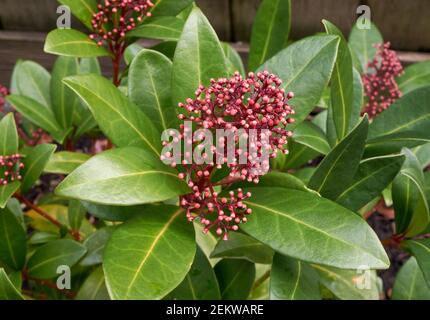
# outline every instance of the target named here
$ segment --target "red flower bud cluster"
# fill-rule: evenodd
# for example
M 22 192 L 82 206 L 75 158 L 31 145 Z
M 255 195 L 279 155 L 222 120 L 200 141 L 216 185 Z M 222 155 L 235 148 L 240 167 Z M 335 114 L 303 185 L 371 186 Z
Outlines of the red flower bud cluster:
M 229 139 L 225 137 L 219 138 L 216 147 L 212 145 L 208 153 L 203 153 L 204 164 L 197 164 L 189 159 L 190 154 L 185 153 L 185 159 L 178 163 L 171 151 L 161 155 L 161 160 L 168 162 L 173 168 L 181 164 L 182 172 L 178 176 L 187 182 L 193 193 L 181 197 L 180 205 L 187 210 L 187 217 L 190 222 L 197 219 L 205 226 L 204 233 L 214 226 L 218 235 L 224 234 L 224 239 L 228 239 L 228 232 L 238 230 L 239 224 L 247 221 L 246 215 L 252 212 L 243 201 L 252 195 L 239 190 L 229 192 L 228 196 L 220 196 L 214 187 L 224 187 L 241 180 L 258 183 L 260 175 L 267 173 L 269 166 L 269 159 L 275 157 L 278 151 L 288 153 L 286 146 L 287 140 L 293 134 L 285 128 L 290 123 L 294 123 L 293 115 L 294 111 L 287 101 L 295 96 L 281 88 L 282 82 L 277 76 L 265 71 L 250 74 L 244 79 L 237 71 L 231 79 L 222 78 L 217 80 L 212 79 L 209 87 L 199 86 L 195 93 L 196 99 L 187 99 L 186 103 L 180 103 L 179 107 L 184 111 L 178 115 L 180 120 L 190 121 L 199 133 L 189 137 L 189 128 L 182 124 L 180 128 L 180 134 L 170 144 L 166 141 L 162 144 L 173 146 L 183 143 L 194 146 L 193 150 L 202 146 L 201 141 L 207 137 L 206 131 L 215 132 L 219 130 L 233 133 L 234 147 L 233 156 L 225 146 Z M 227 177 L 215 184 L 210 180 L 216 169 L 221 169 L 226 162 Z M 258 132 L 261 137 L 251 141 L 252 132 Z M 247 145 L 244 149 L 240 142 L 246 139 Z M 267 160 L 262 156 L 267 154 Z
M 6 185 L 15 181 L 20 181 L 22 178 L 20 171 L 24 168 L 24 163 L 21 162 L 22 156 L 18 154 L 7 156 L 0 156 L 0 186 Z
M 5 107 L 4 109 L 6 102 L 5 97 L 10 94 L 8 88 L 0 84 L 0 113 L 4 113 L 5 111 Z
M 151 16 L 150 9 L 155 5 L 149 0 L 104 0 L 103 3 L 98 5 L 99 11 L 93 15 L 92 24 L 94 33 L 90 35 L 90 38 L 97 41 L 98 45 L 101 46 L 105 43 L 107 43 L 111 46 L 117 44 L 123 40 L 127 32 L 133 30 L 141 21 L 142 23 L 144 17 Z
M 403 67 L 394 50 L 390 50 L 390 43 L 389 43 L 375 45 L 377 52 L 374 59 L 368 64 L 366 73 L 362 77 L 364 87 L 365 95 L 367 98 L 367 103 L 362 113 L 367 113 L 371 119 L 374 117 L 385 110 L 398 99 L 400 98 L 402 94 L 396 82 L 395 78 L 403 73 Z

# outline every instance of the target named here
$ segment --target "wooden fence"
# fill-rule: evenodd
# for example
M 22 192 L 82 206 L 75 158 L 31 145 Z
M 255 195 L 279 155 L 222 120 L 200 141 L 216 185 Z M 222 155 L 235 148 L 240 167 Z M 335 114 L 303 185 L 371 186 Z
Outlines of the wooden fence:
M 372 19 L 380 28 L 385 38 L 391 41 L 394 48 L 401 50 L 418 51 L 430 51 L 430 0 L 296 0 L 292 0 L 293 19 L 292 36 L 295 39 L 322 31 L 321 20 L 326 18 L 337 25 L 347 34 L 356 18 L 356 10 L 359 5 L 364 4 L 371 6 Z M 197 0 L 198 4 L 210 19 L 222 40 L 233 42 L 248 42 L 250 37 L 252 23 L 257 9 L 262 0 Z M 0 25 L 5 30 L 49 31 L 54 28 L 57 17 L 56 9 L 58 5 L 56 0 L 0 0 Z M 74 27 L 79 24 L 76 21 Z

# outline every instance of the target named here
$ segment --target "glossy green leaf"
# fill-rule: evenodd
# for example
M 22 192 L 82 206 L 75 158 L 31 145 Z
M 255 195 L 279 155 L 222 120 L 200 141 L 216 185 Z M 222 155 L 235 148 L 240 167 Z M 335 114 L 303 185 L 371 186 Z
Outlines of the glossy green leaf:
M 396 81 L 402 93 L 405 94 L 410 92 L 416 89 L 430 85 L 430 61 L 426 61 L 424 62 L 416 63 L 409 66 L 404 70 L 404 74 L 397 78 Z
M 253 24 L 250 47 L 249 64 L 249 69 L 254 70 L 287 46 L 291 25 L 291 4 L 290 0 L 263 0 L 258 10 Z
M 328 200 L 311 193 L 301 191 L 277 188 L 251 188 L 252 197 L 245 201 L 253 211 L 246 224 L 240 226 L 243 230 L 256 239 L 266 244 L 279 253 L 306 261 L 343 268 L 356 268 L 365 264 L 374 269 L 386 269 L 389 265 L 388 258 L 376 235 L 363 219 L 352 212 Z
M 131 63 L 137 55 L 138 53 L 144 49 L 144 47 L 138 43 L 133 43 L 127 47 L 124 53 L 124 59 L 127 65 L 130 65 Z
M 306 121 L 298 125 L 294 132 L 294 140 L 295 142 L 306 146 L 316 151 L 321 154 L 325 155 L 329 153 L 331 149 L 326 137 L 323 131 L 317 126 L 310 122 Z
M 92 30 L 92 23 L 93 16 L 97 11 L 97 0 L 58 0 L 60 3 L 69 7 L 73 15 L 81 21 L 88 29 Z
M 430 142 L 430 133 L 428 129 L 430 125 L 430 87 L 424 87 L 413 91 L 405 95 L 394 103 L 385 111 L 377 117 L 373 121 L 369 128 L 369 139 L 366 146 L 366 154 L 382 153 L 386 154 L 400 151 L 401 147 L 413 147 Z
M 27 247 L 26 246 L 26 232 L 17 217 L 7 208 L 3 209 L 0 209 L 0 261 L 1 261 L 10 267 L 16 270 L 21 270 L 24 266 L 26 258 Z
M 393 180 L 399 172 L 405 160 L 404 155 L 390 155 L 367 159 L 361 162 L 357 172 L 351 185 L 342 192 L 335 200 L 338 203 L 344 207 L 356 212 L 375 198 L 381 195 L 383 191 Z
M 19 140 L 17 130 L 13 113 L 10 113 L 1 119 L 0 124 L 0 156 L 6 156 L 16 154 L 18 150 Z
M 170 300 L 218 300 L 221 298 L 219 286 L 213 269 L 203 251 L 198 246 L 197 248 L 195 257 L 193 263 L 189 272 L 179 286 L 172 291 L 166 298 Z
M 49 108 L 50 104 L 50 84 L 51 76 L 45 68 L 38 64 L 32 61 L 25 61 L 17 64 L 14 71 L 14 75 L 16 86 L 12 92 L 14 94 L 26 96 L 36 101 L 40 104 L 48 108 Z
M 406 160 L 400 172 L 393 182 L 392 190 L 392 194 L 395 213 L 396 227 L 396 233 L 404 233 L 408 236 L 414 236 L 425 230 L 426 227 L 430 221 L 429 210 L 429 205 L 426 198 L 424 175 L 422 171 L 420 163 L 413 153 L 408 149 L 404 149 L 403 152 L 406 156 Z
M 322 285 L 332 292 L 337 298 L 344 300 L 379 300 L 379 291 L 378 280 L 375 270 L 365 269 L 364 266 L 359 267 L 355 270 L 345 270 L 329 267 L 317 265 L 312 266 L 318 271 Z
M 210 258 L 210 256 L 218 242 L 217 238 L 212 232 L 204 233 L 204 228 L 199 222 L 195 221 L 194 224 L 195 234 L 196 238 L 196 242 L 200 249 L 204 252 L 210 263 L 212 267 L 216 265 L 221 259 L 217 258 Z
M 66 130 L 71 127 L 73 120 L 73 116 L 75 109 L 75 105 L 80 102 L 76 99 L 76 95 L 61 81 L 66 77 L 78 74 L 79 68 L 78 62 L 76 58 L 68 57 L 60 57 L 56 61 L 53 68 L 51 81 L 50 85 L 52 108 L 54 114 L 58 123 Z
M 244 300 L 248 298 L 255 279 L 255 265 L 247 260 L 237 259 L 223 259 L 215 267 L 215 271 L 220 288 L 222 300 Z
M 26 96 L 15 95 L 11 95 L 7 97 L 8 102 L 12 104 L 20 113 L 25 118 L 34 124 L 48 132 L 58 141 L 63 142 L 65 134 L 61 127 L 56 120 L 52 110 L 42 105 L 36 101 Z
M 151 13 L 155 16 L 174 16 L 178 14 L 183 10 L 189 6 L 195 1 L 193 0 L 156 0 L 152 2 L 155 4 L 155 5 L 151 11 Z
M 415 258 L 411 257 L 401 269 L 397 275 L 394 285 L 393 289 L 392 298 L 394 300 L 430 300 L 430 289 L 427 285 L 425 281 L 422 273 L 419 267 Z
M 360 117 L 361 113 L 364 103 L 364 92 L 363 85 L 360 73 L 354 67 L 353 72 L 353 106 L 351 111 L 351 115 L 349 123 L 349 131 L 353 130 L 353 128 L 357 125 L 360 120 Z
M 179 179 L 175 170 L 165 165 L 156 157 L 150 153 L 138 148 L 130 147 L 111 150 L 95 156 L 68 176 L 56 189 L 56 194 L 62 196 L 70 198 L 89 201 L 100 204 L 123 205 L 132 205 L 163 201 L 182 194 L 188 193 L 189 189 L 185 182 Z
M 320 153 L 303 144 L 297 143 L 293 139 L 288 142 L 288 146 L 289 154 L 285 155 L 279 153 L 276 159 L 279 163 L 278 165 L 281 171 L 286 171 L 290 169 L 296 169 L 301 167 L 317 157 Z
M 148 117 L 141 111 L 120 91 L 111 83 L 106 79 L 98 75 L 93 74 L 89 75 L 70 77 L 64 80 L 66 84 L 80 96 L 85 102 L 93 114 L 101 129 L 118 147 L 128 146 L 136 146 L 144 148 L 158 155 L 161 148 L 160 136 Z
M 351 184 L 358 169 L 363 153 L 368 130 L 369 122 L 366 115 L 357 127 L 343 139 L 322 161 L 309 182 L 308 187 L 316 191 L 326 198 L 334 200 L 341 194 L 343 190 Z
M 83 283 L 78 292 L 75 299 L 78 300 L 110 300 L 110 299 L 105 283 L 105 279 L 102 267 L 99 267 L 92 272 Z
M 271 264 L 274 252 L 271 248 L 256 240 L 246 235 L 240 233 L 234 232 L 229 233 L 229 237 L 228 241 L 221 240 L 218 242 L 211 255 L 212 258 L 244 259 L 254 263 Z
M 423 276 L 425 279 L 428 287 L 430 288 L 430 239 L 426 239 L 412 240 L 406 240 L 406 244 L 409 249 L 415 257 L 422 272 Z
M 78 167 L 84 163 L 91 158 L 91 156 L 83 153 L 63 151 L 57 152 L 52 155 L 44 169 L 45 173 L 64 174 L 69 174 L 75 170 Z
M 30 190 L 33 185 L 39 178 L 52 155 L 55 151 L 56 145 L 45 144 L 41 144 L 31 149 L 31 150 L 24 160 L 24 168 L 22 172 L 23 180 L 22 179 L 21 192 L 25 193 Z
M 0 300 L 24 300 L 23 296 L 21 294 L 14 285 L 8 276 L 3 268 L 0 268 Z
M 292 91 L 296 97 L 289 102 L 294 108 L 296 113 L 294 117 L 296 121 L 296 125 L 301 123 L 304 120 L 317 104 L 331 77 L 332 72 L 336 60 L 339 41 L 338 36 L 325 35 L 309 37 L 292 44 L 280 52 L 258 69 L 261 70 L 267 70 L 279 76 L 283 81 L 283 87 L 287 92 Z
M 21 184 L 20 182 L 16 181 L 15 182 L 9 183 L 6 185 L 0 186 L 0 209 L 2 209 L 6 207 L 7 203 L 12 196 L 19 188 Z
M 199 9 L 195 7 L 186 21 L 182 34 L 178 42 L 173 60 L 172 81 L 172 104 L 176 106 L 178 103 L 183 102 L 188 98 L 193 97 L 199 85 L 208 85 L 211 78 L 220 78 L 226 76 L 227 72 L 226 60 L 221 45 L 215 32 L 207 19 Z
M 136 37 L 152 39 L 157 39 L 167 41 L 178 41 L 181 35 L 184 25 L 184 21 L 176 17 L 170 16 L 168 17 L 156 17 L 146 21 L 135 29 L 127 33 L 127 37 Z
M 171 78 L 172 70 L 172 62 L 161 53 L 151 50 L 144 49 L 134 59 L 130 67 L 128 79 L 129 89 L 129 96 L 132 102 L 136 104 L 154 124 L 160 133 L 168 129 L 177 127 L 178 120 L 176 110 L 176 106 L 171 104 L 171 89 L 169 81 L 165 80 Z
M 103 263 L 103 257 L 104 249 L 112 234 L 115 228 L 113 227 L 106 227 L 96 231 L 92 234 L 85 240 L 83 244 L 87 249 L 87 253 L 84 257 L 80 262 L 79 265 L 87 267 L 97 265 Z
M 159 52 L 163 54 L 171 60 L 173 61 L 174 56 L 177 44 L 177 42 L 173 41 L 164 41 L 166 42 L 162 42 L 156 45 L 151 47 L 151 51 L 152 50 Z
M 69 224 L 73 231 L 74 230 L 78 230 L 81 228 L 82 222 L 85 217 L 86 212 L 85 208 L 81 205 L 80 201 L 75 200 L 71 200 L 69 201 L 68 214 L 68 218 Z
M 362 72 L 366 70 L 368 64 L 374 57 L 376 53 L 376 49 L 373 45 L 383 43 L 383 39 L 377 27 L 372 23 L 370 29 L 360 29 L 357 24 L 354 25 L 350 34 L 349 43 L 351 50 L 353 54 L 356 59 L 356 63 L 355 67 Z
M 341 31 L 334 25 L 328 21 L 324 20 L 323 21 L 327 34 L 339 36 L 340 40 L 337 58 L 335 65 L 331 82 L 331 102 L 332 114 L 338 141 L 342 140 L 349 133 L 349 124 L 352 112 L 353 104 L 353 74 L 352 59 L 349 47 Z
M 44 51 L 51 54 L 74 57 L 83 57 L 81 58 L 89 57 L 110 56 L 110 53 L 103 47 L 98 46 L 96 42 L 90 39 L 89 36 L 79 31 L 72 29 L 55 29 L 48 34 L 45 42 Z
M 94 216 L 104 220 L 111 221 L 125 221 L 137 216 L 145 213 L 148 209 L 148 205 L 126 206 L 127 207 L 121 206 L 113 206 L 96 204 L 84 201 L 82 203 L 89 213 Z
M 70 268 L 78 262 L 86 253 L 86 248 L 78 242 L 67 239 L 52 241 L 38 248 L 30 258 L 27 265 L 29 276 L 42 279 L 49 279 L 57 276 L 57 267 L 64 265 L 69 266 Z
M 221 43 L 226 59 L 226 63 L 229 71 L 229 75 L 233 75 L 235 72 L 239 72 L 242 76 L 245 76 L 245 70 L 242 59 L 238 52 L 228 43 L 224 42 Z
M 417 158 L 421 164 L 423 169 L 424 169 L 430 165 L 430 143 L 428 143 L 423 145 L 422 145 L 415 148 L 414 149 L 413 151 Z
M 103 264 L 108 290 L 112 299 L 161 299 L 180 284 L 190 269 L 194 259 L 196 247 L 192 225 L 186 221 L 183 210 L 177 207 L 169 206 L 163 206 L 156 210 L 145 214 L 141 218 L 130 220 L 117 228 L 113 234 L 105 249 Z
M 314 269 L 304 262 L 279 254 L 275 254 L 272 267 L 270 279 L 270 300 L 320 300 L 319 277 Z

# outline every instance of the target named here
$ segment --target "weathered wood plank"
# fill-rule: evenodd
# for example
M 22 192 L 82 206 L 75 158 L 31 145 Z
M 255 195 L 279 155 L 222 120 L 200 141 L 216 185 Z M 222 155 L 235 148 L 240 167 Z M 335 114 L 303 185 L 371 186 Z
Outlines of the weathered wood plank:
M 219 38 L 225 41 L 230 41 L 232 36 L 231 32 L 232 32 L 231 22 L 230 15 L 230 5 L 229 0 L 197 0 L 196 2 L 198 5 L 207 16 L 212 25 L 217 32 Z
M 373 21 L 378 25 L 385 39 L 391 42 L 394 48 L 412 51 L 430 51 L 430 0 L 386 0 L 382 1 L 374 0 L 369 0 L 367 4 L 371 7 L 372 17 Z

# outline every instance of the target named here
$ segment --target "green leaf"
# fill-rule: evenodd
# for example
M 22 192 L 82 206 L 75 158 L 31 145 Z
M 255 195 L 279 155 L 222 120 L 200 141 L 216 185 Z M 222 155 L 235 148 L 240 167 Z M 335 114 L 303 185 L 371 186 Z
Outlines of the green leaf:
M 216 265 L 221 259 L 217 258 L 210 258 L 210 256 L 218 242 L 218 240 L 215 235 L 214 236 L 211 232 L 205 233 L 204 232 L 204 228 L 200 223 L 195 221 L 194 224 L 195 234 L 196 238 L 196 242 L 200 249 L 204 252 L 210 263 L 212 267 Z
M 357 268 L 357 270 L 345 270 L 323 266 L 317 265 L 312 266 L 319 272 L 321 284 L 334 294 L 338 298 L 344 300 L 379 300 L 379 294 L 378 279 L 375 271 L 373 270 L 363 268 L 364 266 Z
M 161 53 L 151 50 L 144 49 L 134 59 L 130 67 L 128 79 L 130 100 L 138 106 L 153 123 L 160 133 L 168 129 L 177 127 L 178 120 L 176 110 L 176 106 L 171 104 L 171 89 L 169 81 L 165 80 L 171 78 L 172 70 L 172 62 Z
M 334 25 L 328 21 L 324 20 L 323 21 L 327 34 L 339 36 L 340 40 L 337 58 L 331 81 L 331 103 L 332 113 L 338 141 L 342 140 L 349 133 L 349 124 L 352 112 L 353 104 L 353 74 L 352 59 L 349 47 L 341 31 Z
M 311 160 L 317 157 L 320 154 L 316 151 L 303 144 L 295 143 L 294 138 L 288 142 L 288 146 L 289 154 L 285 155 L 279 153 L 276 159 L 279 163 L 280 171 L 286 171 L 290 169 L 296 169 L 306 164 Z
M 98 46 L 96 42 L 90 39 L 88 35 L 73 29 L 55 29 L 48 34 L 45 42 L 44 51 L 47 53 L 64 56 L 77 57 L 83 57 L 81 58 L 89 57 L 110 56 L 111 54 L 103 47 Z
M 331 149 L 326 136 L 322 130 L 316 125 L 308 121 L 304 121 L 299 125 L 297 127 L 294 131 L 294 135 L 293 137 L 295 142 L 306 146 L 320 153 L 325 155 L 329 153 Z
M 430 143 L 429 143 L 422 145 L 415 148 L 413 151 L 417 158 L 421 164 L 423 169 L 424 169 L 430 165 Z
M 6 185 L 4 185 L 0 186 L 0 209 L 2 209 L 6 207 L 7 203 L 12 196 L 19 188 L 21 184 L 20 182 L 16 181 L 15 182 L 9 183 Z
M 359 166 L 363 153 L 368 130 L 369 122 L 367 116 L 365 116 L 359 125 L 339 143 L 323 160 L 309 182 L 308 187 L 316 191 L 326 198 L 334 200 L 340 195 L 343 190 L 351 184 Z
M 193 0 L 156 0 L 152 2 L 155 4 L 155 5 L 151 11 L 151 13 L 155 16 L 175 16 L 195 1 Z
M 425 279 L 428 287 L 430 288 L 430 239 L 426 239 L 412 240 L 406 240 L 406 245 L 415 257 L 422 272 L 423 276 Z
M 68 218 L 69 224 L 73 231 L 74 230 L 78 230 L 81 228 L 82 222 L 85 217 L 86 211 L 85 209 L 80 202 L 80 201 L 75 200 L 71 200 L 69 201 L 68 214 Z
M 299 260 L 284 256 L 280 254 L 275 254 L 270 278 L 270 300 L 321 300 L 319 285 L 319 275 L 309 265 Z
M 291 25 L 291 5 L 290 0 L 263 0 L 258 10 L 253 24 L 250 47 L 249 64 L 249 70 L 255 70 L 265 62 L 287 46 Z
M 419 267 L 415 258 L 411 257 L 401 269 L 397 275 L 394 285 L 393 289 L 392 298 L 394 300 L 430 300 L 430 290 L 425 281 L 422 273 Z
M 83 283 L 78 292 L 75 299 L 78 300 L 110 300 L 110 298 L 106 287 L 104 274 L 101 266 L 92 272 Z
M 105 249 L 103 266 L 105 272 L 107 285 L 111 298 L 116 299 L 161 299 L 180 284 L 190 269 L 195 255 L 196 248 L 193 229 L 191 224 L 187 223 L 183 209 L 172 206 L 160 206 L 158 210 L 147 213 L 140 218 L 127 221 L 116 229 Z
M 81 165 L 91 158 L 91 156 L 83 153 L 63 151 L 53 154 L 46 165 L 44 170 L 46 173 L 63 174 L 69 174 Z
M 68 57 L 60 57 L 56 61 L 53 68 L 50 86 L 52 105 L 52 109 L 57 121 L 65 130 L 69 129 L 72 125 L 75 106 L 79 101 L 77 100 L 75 95 L 62 81 L 65 77 L 78 74 L 79 70 L 78 62 L 76 58 Z
M 243 300 L 247 299 L 251 291 L 255 278 L 255 265 L 247 260 L 235 259 L 223 259 L 215 267 L 215 271 L 220 288 L 222 300 Z
M 70 77 L 64 80 L 69 87 L 78 94 L 81 99 L 83 99 L 93 114 L 102 131 L 119 147 L 128 146 L 138 146 L 150 150 L 158 155 L 161 148 L 160 136 L 148 117 L 133 104 L 129 100 L 125 95 L 108 80 L 98 75 L 93 74 L 87 75 Z
M 41 279 L 49 279 L 57 276 L 57 268 L 62 265 L 70 266 L 70 268 L 78 262 L 86 253 L 86 248 L 78 242 L 67 239 L 62 239 L 49 242 L 36 250 L 29 260 L 27 265 L 29 276 Z
M 21 95 L 31 98 L 36 101 L 40 104 L 48 108 L 50 107 L 50 90 L 49 86 L 51 78 L 51 76 L 46 69 L 45 69 L 40 65 L 32 61 L 25 61 L 17 64 L 14 71 L 14 75 L 16 87 L 11 93 Z
M 366 147 L 366 154 L 386 154 L 400 151 L 403 146 L 409 148 L 430 142 L 430 133 L 428 129 L 430 125 L 430 87 L 424 87 L 413 91 L 405 95 L 394 103 L 385 111 L 375 118 L 369 128 L 369 136 Z
M 124 53 L 124 59 L 127 65 L 130 65 L 139 52 L 143 50 L 144 48 L 144 47 L 137 43 L 133 43 L 127 47 Z
M 349 44 L 352 52 L 355 58 L 355 67 L 361 72 L 365 71 L 369 62 L 373 59 L 376 53 L 376 49 L 373 45 L 383 43 L 383 39 L 377 27 L 372 23 L 370 29 L 360 29 L 357 24 L 354 25 L 350 34 L 349 40 Z
M 16 270 L 20 270 L 25 266 L 27 248 L 26 245 L 26 232 L 17 217 L 7 208 L 3 209 L 0 209 L 0 261 L 1 261 L 10 267 Z
M 335 201 L 344 207 L 356 212 L 375 198 L 381 195 L 383 191 L 393 180 L 399 172 L 405 160 L 405 155 L 390 155 L 367 159 L 361 162 L 352 184 L 347 188 L 337 197 Z
M 353 72 L 353 106 L 351 111 L 351 115 L 349 123 L 349 131 L 353 130 L 353 128 L 357 125 L 360 120 L 360 117 L 364 102 L 364 92 L 363 85 L 360 73 L 354 67 Z
M 17 130 L 13 113 L 9 113 L 1 119 L 0 124 L 0 156 L 7 156 L 11 155 L 16 154 L 18 150 L 19 140 Z
M 177 42 L 173 41 L 165 41 L 167 42 L 162 42 L 156 45 L 151 47 L 152 50 L 159 52 L 163 54 L 171 60 L 173 61 L 174 56 L 176 48 Z
M 165 165 L 156 157 L 150 153 L 138 148 L 128 147 L 108 151 L 95 156 L 77 169 L 64 180 L 56 189 L 56 194 L 60 196 L 102 204 L 121 205 L 132 205 L 163 201 L 179 195 L 188 193 L 189 189 L 185 182 L 179 179 L 175 170 Z
M 324 36 L 318 36 L 308 37 L 289 46 L 276 55 L 259 68 L 260 71 L 267 70 L 279 76 L 283 81 L 283 88 L 288 92 L 294 92 L 295 98 L 289 102 L 294 108 L 296 113 L 295 115 L 296 125 L 302 122 L 314 108 L 318 102 L 331 77 L 332 71 L 336 60 L 339 40 L 337 36 L 322 35 Z
M 82 203 L 86 209 L 90 214 L 103 220 L 112 221 L 116 222 L 117 221 L 126 221 L 132 218 L 142 214 L 150 209 L 147 205 L 127 206 L 126 207 L 122 206 L 115 206 L 101 205 L 88 202 L 82 200 Z
M 182 283 L 169 294 L 165 299 L 172 300 L 220 300 L 221 296 L 219 286 L 213 269 L 207 258 L 201 249 L 198 246 L 197 249 L 193 264 L 189 272 L 186 276 Z
M 47 144 L 41 144 L 31 149 L 31 150 L 24 159 L 24 168 L 22 174 L 23 178 L 21 188 L 21 192 L 25 193 L 30 190 L 33 185 L 37 180 L 43 172 L 45 167 L 52 155 L 55 151 L 57 145 Z
M 228 241 L 222 240 L 218 242 L 211 255 L 211 258 L 221 258 L 240 259 L 244 259 L 254 263 L 271 264 L 274 252 L 271 248 L 256 240 L 246 235 L 240 233 L 234 232 L 230 232 Z
M 295 190 L 285 189 L 275 188 L 263 188 L 245 189 L 252 193 L 252 197 L 244 202 L 254 211 L 246 223 L 241 226 L 243 230 L 256 239 L 268 245 L 281 254 L 293 257 L 300 260 L 343 268 L 356 268 L 363 265 L 367 265 L 371 268 L 378 269 L 386 269 L 389 265 L 388 258 L 376 235 L 363 219 L 352 212 L 328 200 L 311 193 Z
M 37 126 L 43 129 L 51 134 L 58 142 L 62 142 L 64 140 L 65 134 L 60 126 L 56 120 L 52 110 L 42 105 L 36 101 L 26 96 L 16 95 L 11 95 L 7 97 L 7 101 L 13 105 L 18 111 L 25 118 Z
M 0 267 L 0 300 L 24 300 L 23 296 L 21 294 L 17 289 L 9 278 L 4 269 Z
M 246 74 L 242 59 L 238 52 L 228 43 L 224 42 L 221 43 L 226 59 L 227 66 L 229 71 L 229 75 L 233 75 L 237 70 L 243 77 Z
M 179 103 L 195 95 L 195 91 L 199 85 L 208 85 L 211 78 L 220 78 L 226 76 L 227 68 L 223 50 L 216 34 L 206 17 L 202 13 L 199 8 L 195 7 L 192 11 L 186 22 L 181 36 L 178 42 L 173 60 L 172 79 L 172 102 L 175 106 Z
M 180 37 L 185 23 L 182 19 L 172 16 L 167 17 L 156 17 L 146 21 L 135 29 L 127 33 L 127 37 L 138 37 L 142 38 L 155 39 L 167 41 L 178 41 Z
M 97 0 L 58 0 L 60 3 L 69 7 L 73 15 L 81 21 L 88 29 L 92 30 L 92 23 L 93 15 L 98 11 L 97 6 Z
M 400 91 L 404 94 L 408 93 L 416 89 L 430 85 L 430 61 L 426 61 L 424 62 L 416 63 L 409 66 L 404 70 L 404 74 L 397 78 L 396 81 L 399 87 Z
M 103 263 L 103 257 L 104 249 L 112 234 L 115 229 L 114 227 L 106 227 L 96 231 L 92 234 L 85 240 L 83 244 L 87 249 L 87 253 L 84 258 L 80 261 L 79 265 L 86 267 L 97 265 Z
M 427 202 L 425 191 L 425 184 L 424 175 L 421 168 L 421 165 L 415 155 L 408 149 L 404 149 L 403 152 L 406 156 L 406 160 L 400 172 L 393 182 L 392 191 L 393 203 L 395 211 L 396 233 L 404 233 L 410 237 L 414 236 L 425 230 L 430 221 L 429 210 L 429 206 Z

